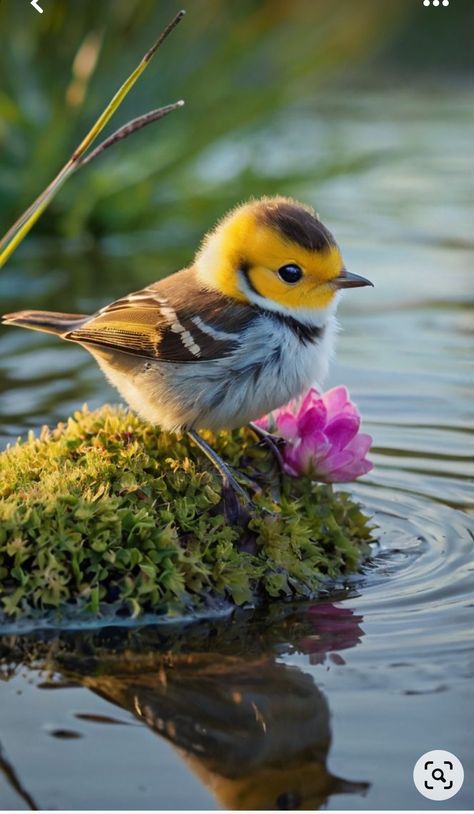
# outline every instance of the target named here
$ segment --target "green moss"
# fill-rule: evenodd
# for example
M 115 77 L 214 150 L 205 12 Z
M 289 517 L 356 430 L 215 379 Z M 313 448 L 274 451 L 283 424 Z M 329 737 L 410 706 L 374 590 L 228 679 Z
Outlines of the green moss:
M 359 506 L 346 494 L 312 482 L 278 475 L 270 452 L 257 443 L 252 431 L 245 429 L 211 438 L 216 450 L 239 471 L 260 485 L 248 523 L 233 525 L 225 517 L 220 478 L 190 441 L 157 430 L 126 411 L 106 406 L 92 413 L 85 408 L 52 431 L 44 428 L 39 438 L 31 436 L 0 454 L 0 595 L 4 616 L 36 616 L 48 609 L 94 614 L 111 611 L 138 615 L 144 611 L 175 612 L 214 608 L 223 603 L 259 602 L 279 597 L 298 598 L 313 596 L 327 579 L 356 570 L 368 550 L 370 527 Z

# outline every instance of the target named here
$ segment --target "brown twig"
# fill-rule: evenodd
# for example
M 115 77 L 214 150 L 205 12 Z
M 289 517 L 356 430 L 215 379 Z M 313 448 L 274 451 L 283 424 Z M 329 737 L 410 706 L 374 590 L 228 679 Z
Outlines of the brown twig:
M 165 117 L 170 113 L 184 106 L 184 101 L 180 100 L 175 103 L 163 107 L 149 112 L 138 117 L 125 124 L 97 146 L 92 152 L 77 160 L 77 167 L 83 167 L 95 158 L 105 150 L 151 123 Z
M 157 40 L 144 56 L 144 61 L 148 62 L 164 41 L 174 29 L 185 15 L 186 11 L 182 8 L 175 16 L 165 28 Z

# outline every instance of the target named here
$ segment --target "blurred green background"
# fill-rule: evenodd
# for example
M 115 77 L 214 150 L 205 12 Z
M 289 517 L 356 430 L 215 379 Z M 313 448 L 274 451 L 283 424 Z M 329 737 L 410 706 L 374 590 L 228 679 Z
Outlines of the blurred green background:
M 300 140 L 296 130 L 303 114 L 317 117 L 319 104 L 376 82 L 386 90 L 423 84 L 429 88 L 467 78 L 474 3 L 452 0 L 449 8 L 424 8 L 421 0 L 244 0 L 236 4 L 219 0 L 190 0 L 186 16 L 111 122 L 107 132 L 136 115 L 179 98 L 186 99 L 186 108 L 115 148 L 69 182 L 36 227 L 34 234 L 96 238 L 142 231 L 144 244 L 166 248 L 181 262 L 183 244 L 193 245 L 204 229 L 229 206 L 253 193 L 293 193 L 310 175 L 312 182 L 365 168 L 380 157 L 377 150 L 347 152 L 331 141 L 320 145 L 307 131 Z M 25 1 L 3 0 L 0 4 L 1 49 L 0 54 L 0 228 L 2 234 L 60 168 L 108 100 L 179 7 L 168 0 L 44 0 L 42 16 Z M 272 133 L 285 127 L 290 133 L 293 120 L 295 129 L 292 148 L 279 156 L 272 150 Z M 294 160 L 304 151 L 306 161 Z

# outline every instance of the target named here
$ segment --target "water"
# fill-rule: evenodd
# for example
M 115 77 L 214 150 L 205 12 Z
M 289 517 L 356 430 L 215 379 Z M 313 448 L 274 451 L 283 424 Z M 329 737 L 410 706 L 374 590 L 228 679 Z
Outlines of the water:
M 240 614 L 231 621 L 188 625 L 180 631 L 146 626 L 139 630 L 40 634 L 1 638 L 5 681 L 0 687 L 1 803 L 4 807 L 116 808 L 317 807 L 340 808 L 430 808 L 412 784 L 412 769 L 421 753 L 439 747 L 454 752 L 464 764 L 466 782 L 458 796 L 436 807 L 465 809 L 474 806 L 472 728 L 474 648 L 472 642 L 473 591 L 472 390 L 472 192 L 466 171 L 471 142 L 467 93 L 382 91 L 318 103 L 318 112 L 306 110 L 273 126 L 271 142 L 264 130 L 222 142 L 203 222 L 210 223 L 220 182 L 231 188 L 239 172 L 263 173 L 274 190 L 283 165 L 297 182 L 281 179 L 281 190 L 314 203 L 341 242 L 349 269 L 374 280 L 375 289 L 348 292 L 340 310 L 342 330 L 328 385 L 347 383 L 375 440 L 375 471 L 351 488 L 375 517 L 380 541 L 372 562 L 343 588 L 311 605 L 272 608 L 265 614 Z M 196 223 L 186 224 L 186 247 L 180 245 L 179 230 L 108 240 L 102 251 L 86 246 L 30 243 L 0 278 L 2 309 L 32 306 L 88 311 L 186 261 L 197 235 Z M 49 338 L 10 329 L 1 334 L 0 435 L 3 443 L 32 427 L 62 418 L 85 400 L 94 406 L 114 397 L 87 354 Z M 210 159 L 202 156 L 191 170 L 196 184 L 210 173 Z M 308 171 L 317 156 L 318 166 L 332 167 L 324 179 Z

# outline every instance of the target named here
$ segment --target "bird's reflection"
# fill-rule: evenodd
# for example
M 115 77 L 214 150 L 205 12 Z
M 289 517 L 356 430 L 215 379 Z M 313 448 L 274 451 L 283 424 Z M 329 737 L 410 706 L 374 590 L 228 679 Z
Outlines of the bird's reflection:
M 368 785 L 335 777 L 326 768 L 331 739 L 328 703 L 310 675 L 298 667 L 278 660 L 281 651 L 309 654 L 310 660 L 322 661 L 338 650 L 356 645 L 363 634 L 358 618 L 350 610 L 327 603 L 305 608 L 276 622 L 273 629 L 258 621 L 201 626 L 200 634 L 187 630 L 169 648 L 171 634 L 161 635 L 149 628 L 127 635 L 125 643 L 118 632 L 83 636 L 82 641 L 63 640 L 62 647 L 55 645 L 54 669 L 70 680 L 74 679 L 106 699 L 131 712 L 159 735 L 171 743 L 192 770 L 211 791 L 221 806 L 233 809 L 316 809 L 325 803 L 330 795 L 343 792 L 364 793 Z

